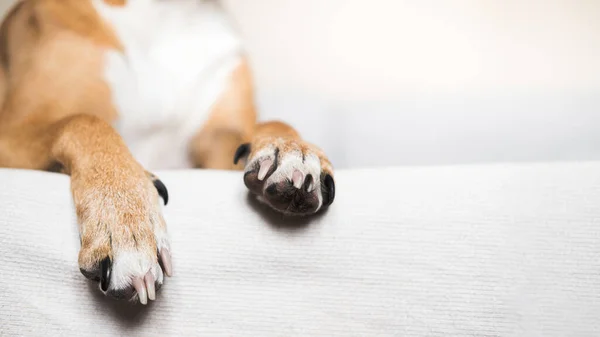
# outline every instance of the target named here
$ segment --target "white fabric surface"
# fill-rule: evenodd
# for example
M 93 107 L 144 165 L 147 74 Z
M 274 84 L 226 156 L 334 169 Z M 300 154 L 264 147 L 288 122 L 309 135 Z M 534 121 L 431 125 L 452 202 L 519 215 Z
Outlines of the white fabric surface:
M 0 193 L 0 332 L 2 336 L 39 335 L 239 336 L 600 336 L 600 163 L 573 164 L 550 164 L 396 168 L 337 172 L 337 200 L 327 213 L 304 223 L 276 216 L 250 201 L 239 173 L 200 171 L 157 172 L 170 190 L 171 200 L 165 211 L 172 238 L 175 274 L 160 291 L 157 301 L 146 307 L 108 299 L 80 274 L 77 264 L 78 236 L 66 176 L 39 172 L 0 170 Z

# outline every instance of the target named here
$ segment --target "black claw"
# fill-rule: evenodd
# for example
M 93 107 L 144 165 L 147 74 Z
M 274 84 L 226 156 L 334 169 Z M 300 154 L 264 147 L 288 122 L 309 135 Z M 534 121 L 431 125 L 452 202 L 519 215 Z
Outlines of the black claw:
M 168 191 L 166 187 L 162 181 L 158 179 L 157 179 L 153 181 L 153 183 L 158 192 L 158 193 L 162 198 L 164 200 L 164 204 L 167 205 L 169 197 L 168 195 Z
M 243 157 L 245 157 L 250 153 L 251 147 L 250 143 L 246 143 L 241 145 L 240 145 L 236 151 L 234 157 L 234 161 L 232 162 L 237 165 L 239 160 Z
M 335 184 L 332 176 L 328 174 L 327 174 L 322 181 L 322 185 L 323 205 L 324 207 L 328 206 L 332 204 L 335 198 Z
M 108 290 L 110 283 L 111 273 L 112 267 L 112 263 L 109 257 L 106 257 L 101 263 L 101 272 L 100 283 L 102 291 L 106 292 Z

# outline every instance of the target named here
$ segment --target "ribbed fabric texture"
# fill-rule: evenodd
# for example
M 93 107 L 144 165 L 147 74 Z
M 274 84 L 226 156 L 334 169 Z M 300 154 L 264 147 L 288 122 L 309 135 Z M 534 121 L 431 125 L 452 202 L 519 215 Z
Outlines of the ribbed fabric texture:
M 600 163 L 563 164 L 495 165 L 338 171 L 336 201 L 327 213 L 306 221 L 283 217 L 258 206 L 248 196 L 240 173 L 205 171 L 157 172 L 169 189 L 170 203 L 164 210 L 172 239 L 174 274 L 159 292 L 157 301 L 146 307 L 104 297 L 78 270 L 77 257 L 79 241 L 67 176 L 30 171 L 0 170 L 0 335 L 5 336 L 261 336 L 600 336 Z

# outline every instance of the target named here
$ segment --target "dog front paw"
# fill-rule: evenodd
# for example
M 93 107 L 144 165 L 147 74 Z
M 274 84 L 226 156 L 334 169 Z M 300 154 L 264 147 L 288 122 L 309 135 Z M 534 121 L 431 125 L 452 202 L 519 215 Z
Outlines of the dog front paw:
M 244 175 L 244 183 L 260 200 L 279 212 L 289 215 L 308 215 L 313 214 L 333 203 L 335 196 L 335 183 L 333 177 L 333 167 L 323 152 L 315 146 L 298 139 L 274 137 L 263 137 L 251 143 L 241 145 L 236 153 L 234 161 L 236 162 L 242 157 L 247 156 L 247 162 Z
M 79 266 L 83 275 L 90 279 L 98 282 L 102 292 L 109 296 L 120 299 L 138 300 L 144 305 L 149 300 L 155 300 L 157 291 L 163 283 L 164 275 L 171 276 L 172 270 L 170 246 L 165 223 L 160 208 L 160 197 L 166 203 L 168 196 L 166 188 L 160 180 L 138 168 L 123 167 L 116 170 L 105 170 L 93 169 L 72 176 L 72 186 L 74 199 L 80 226 L 81 248 L 79 254 Z

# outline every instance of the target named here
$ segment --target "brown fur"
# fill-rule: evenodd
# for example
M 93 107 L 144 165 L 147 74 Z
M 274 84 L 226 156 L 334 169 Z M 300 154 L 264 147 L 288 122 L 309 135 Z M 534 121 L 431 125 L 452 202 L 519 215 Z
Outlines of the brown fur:
M 104 2 L 110 5 L 117 6 L 124 6 L 126 4 L 126 0 L 104 0 Z
M 102 78 L 102 60 L 103 46 L 98 41 L 110 43 L 115 49 L 118 45 L 111 31 L 102 25 L 95 25 L 99 20 L 90 4 L 83 6 L 88 1 L 70 0 L 34 0 L 21 3 L 7 18 L 1 29 L 6 40 L 4 52 L 7 61 L 4 66 L 0 86 L 6 89 L 0 113 L 0 162 L 1 166 L 45 169 L 54 159 L 49 151 L 55 132 L 63 119 L 76 114 L 93 115 L 106 122 L 110 122 L 116 118 L 116 111 L 110 103 L 110 90 Z M 38 23 L 35 33 L 28 23 L 35 16 Z M 72 17 L 78 17 L 87 22 L 87 27 L 82 23 L 75 23 Z

